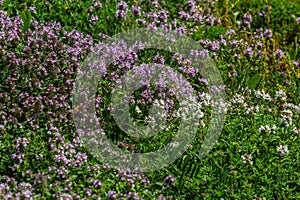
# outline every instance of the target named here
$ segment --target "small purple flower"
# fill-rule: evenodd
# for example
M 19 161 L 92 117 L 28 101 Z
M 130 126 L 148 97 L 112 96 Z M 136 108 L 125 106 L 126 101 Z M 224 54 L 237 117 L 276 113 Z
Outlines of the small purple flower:
M 1 130 L 6 130 L 4 125 L 0 125 L 0 130 L 3 129 Z
M 207 16 L 205 21 L 207 25 L 214 26 L 212 25 L 217 24 L 221 22 L 219 18 L 214 17 L 213 15 L 209 15 L 211 16 Z
M 176 63 L 180 63 L 182 60 L 182 55 L 178 53 L 174 53 L 172 57 L 172 60 L 178 62 Z
M 153 61 L 160 64 L 164 64 L 165 61 L 163 56 L 159 55 L 156 55 L 153 59 Z
M 260 56 L 264 55 L 264 52 L 260 50 L 259 49 L 257 53 L 258 57 L 262 57 Z
M 296 20 L 297 24 L 300 25 L 300 18 L 299 16 Z
M 148 25 L 148 31 L 150 32 L 157 31 L 157 27 L 155 23 L 152 23 Z
M 175 177 L 172 175 L 167 175 L 169 176 L 165 177 L 164 181 L 164 185 L 168 188 L 172 187 L 170 185 L 170 184 L 174 184 L 175 180 Z
M 185 4 L 189 7 L 189 11 L 190 9 L 191 11 L 195 9 L 196 3 L 196 1 L 194 0 L 187 0 L 189 1 Z
M 27 138 L 23 137 L 25 138 L 21 138 L 19 137 L 16 141 L 16 146 L 18 149 L 20 145 L 21 146 L 26 147 L 29 142 Z
M 194 77 L 196 75 L 196 71 L 194 67 L 189 67 L 191 68 L 188 68 L 187 74 L 188 72 L 189 76 Z
M 103 33 L 99 33 L 98 35 L 103 39 L 107 38 L 108 36 L 107 35 Z
M 101 187 L 102 187 L 102 182 L 99 180 L 94 180 L 94 182 L 93 183 L 95 188 L 97 189 Z
M 172 21 L 172 24 L 176 29 L 177 25 L 177 21 L 175 17 Z
M 90 6 L 87 10 L 88 13 L 92 13 L 94 8 L 93 6 Z
M 152 4 L 155 8 L 158 8 L 159 4 L 157 0 L 155 1 L 153 1 Z
M 90 196 L 92 192 L 93 191 L 89 188 L 84 188 L 85 193 L 86 191 L 87 196 Z
M 147 26 L 147 22 L 143 19 L 139 19 L 137 20 L 139 24 L 141 24 L 145 26 Z
M 199 79 L 201 78 L 198 79 L 200 83 L 204 83 L 202 84 L 208 85 L 208 80 L 204 78 Z
M 231 40 L 228 42 L 230 43 L 228 44 L 234 48 L 238 48 L 239 46 L 239 44 L 237 40 Z
M 226 34 L 230 35 L 231 36 L 237 35 L 236 34 L 235 30 L 231 29 L 230 29 L 226 31 L 228 32 Z
M 228 77 L 236 77 L 238 75 L 236 70 L 234 70 L 228 73 Z
M 102 8 L 102 4 L 99 2 L 95 2 L 94 5 L 95 8 Z
M 284 54 L 282 50 L 278 49 L 277 49 L 274 54 L 275 58 L 280 59 L 282 58 Z
M 35 7 L 31 6 L 27 9 L 30 11 L 34 12 L 35 11 Z
M 158 18 L 161 22 L 167 22 L 168 14 L 169 12 L 165 10 L 161 10 L 163 11 L 159 11 L 157 14 Z
M 219 44 L 214 42 L 209 42 L 207 46 L 211 49 L 210 50 L 214 51 L 218 51 L 220 48 Z
M 152 21 L 155 21 L 158 17 L 158 16 L 157 12 L 152 12 L 148 13 L 147 17 Z
M 239 54 L 234 54 L 234 58 L 236 59 L 240 59 L 241 57 L 241 55 Z
M 299 64 L 299 62 L 297 61 L 292 61 L 292 63 L 296 66 L 300 65 Z
M 266 29 L 264 33 L 264 37 L 267 38 L 271 38 L 272 36 L 273 35 L 271 30 L 270 29 Z
M 253 55 L 252 47 L 250 47 L 248 46 L 244 52 L 244 55 L 250 57 Z
M 183 36 L 185 34 L 186 30 L 186 26 L 180 26 L 182 27 L 178 27 L 175 31 L 179 36 Z
M 172 25 L 170 24 L 165 24 L 161 26 L 164 31 L 167 32 L 171 31 L 172 29 Z
M 263 46 L 262 42 L 258 42 L 257 41 L 256 46 L 261 49 Z
M 190 14 L 187 13 L 183 11 L 179 12 L 180 17 L 179 15 L 179 17 L 184 20 L 186 21 L 190 19 L 191 18 Z
M 117 198 L 117 196 L 118 196 L 116 191 L 109 191 L 107 195 L 108 198 Z
M 122 2 L 119 2 L 117 6 L 116 17 L 119 18 L 124 18 L 127 12 L 127 10 L 128 6 L 126 2 L 120 1 Z
M 242 25 L 246 27 L 250 28 L 252 20 L 252 16 L 250 14 L 246 13 L 243 15 L 243 18 L 241 24 Z
M 120 1 L 122 2 L 119 2 L 117 6 L 118 10 L 122 10 L 127 11 L 127 8 L 128 6 L 126 2 Z
M 124 147 L 126 144 L 126 143 L 122 141 L 118 143 L 119 148 L 120 147 Z
M 98 18 L 99 20 L 98 15 L 92 15 L 89 21 L 93 24 L 95 24 L 98 20 Z
M 196 14 L 192 15 L 193 20 L 197 22 L 202 22 L 203 18 L 203 15 L 199 13 L 194 13 Z
M 117 10 L 116 15 L 117 18 L 124 18 L 126 14 L 127 13 L 123 10 Z
M 203 50 L 199 51 L 199 54 L 198 54 L 201 59 L 207 59 L 209 56 L 208 50 Z
M 225 39 L 221 39 L 220 42 L 222 45 L 226 45 L 227 43 Z
M 132 6 L 131 10 L 133 15 L 136 16 L 140 15 L 141 13 L 141 8 L 139 7 Z
M 260 12 L 259 11 L 258 16 L 262 17 L 266 17 L 266 13 L 264 12 Z

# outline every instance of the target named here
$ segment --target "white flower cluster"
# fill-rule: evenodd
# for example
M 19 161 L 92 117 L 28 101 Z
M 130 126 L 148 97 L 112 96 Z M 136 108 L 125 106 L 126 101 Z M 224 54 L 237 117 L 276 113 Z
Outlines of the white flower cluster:
M 297 105 L 295 105 L 294 109 L 299 115 L 300 113 L 300 103 Z
M 279 145 L 281 146 L 277 147 L 277 151 L 279 152 L 281 156 L 286 155 L 290 154 L 289 153 L 288 147 L 287 146 Z
M 170 143 L 169 145 L 172 147 L 177 147 L 179 144 L 179 142 L 175 140 L 175 141 Z
M 202 105 L 206 107 L 211 105 L 211 97 L 209 93 L 201 93 L 198 95 L 199 101 L 200 101 L 204 104 Z
M 199 119 L 203 117 L 204 117 L 204 113 L 201 111 L 202 105 L 202 103 L 197 101 L 196 98 L 191 97 L 183 101 L 182 102 L 180 108 L 177 110 L 176 117 L 184 119 L 184 120 L 188 119 L 188 117 L 191 113 L 192 111 L 192 117 L 195 118 Z M 194 110 L 191 110 L 192 109 Z
M 260 99 L 261 98 L 265 100 L 271 101 L 272 100 L 271 96 L 262 89 L 263 90 L 254 90 L 254 95 L 255 93 L 256 98 Z
M 285 126 L 287 127 L 292 125 L 292 118 L 293 114 L 291 110 L 287 109 L 286 109 L 282 111 L 280 122 Z
M 284 103 L 283 106 L 284 108 L 288 108 L 293 109 L 295 108 L 295 105 L 291 103 Z
M 260 109 L 259 111 L 259 105 L 255 105 L 257 106 L 251 106 L 247 108 L 246 109 L 246 114 L 249 114 L 255 112 L 255 113 L 259 113 Z
M 296 113 L 300 114 L 300 104 L 296 105 L 295 105 L 291 103 L 286 103 L 282 106 L 286 109 L 291 109 L 295 111 Z
M 285 91 L 281 90 L 277 91 L 276 92 L 275 99 L 282 99 L 280 100 L 285 101 L 287 98 Z
M 135 109 L 138 114 L 142 113 L 142 112 L 138 106 L 136 106 L 136 109 Z
M 299 129 L 295 127 L 294 126 L 293 131 L 294 133 L 299 134 L 300 134 L 300 129 Z
M 162 109 L 166 108 L 165 107 L 165 103 L 163 99 L 157 100 L 156 98 L 153 103 L 153 105 L 158 107 Z
M 144 121 L 147 123 L 151 123 L 155 122 L 155 118 L 151 116 L 146 116 Z
M 233 97 L 231 101 L 233 103 L 245 104 L 244 103 L 244 96 L 241 95 L 236 93 Z
M 259 130 L 258 128 L 259 132 L 274 133 L 275 133 L 277 128 L 276 125 L 274 125 L 271 127 L 268 125 L 264 125 L 266 126 L 260 126 Z
M 241 156 L 243 163 L 247 164 L 248 163 L 252 165 L 253 163 L 252 159 L 252 155 L 250 154 L 245 154 Z
M 151 116 L 151 115 L 146 117 L 145 120 L 146 122 L 151 123 L 156 122 L 157 119 L 154 117 L 157 116 L 166 117 L 165 104 L 163 99 L 157 100 L 156 98 L 153 103 L 154 109 L 155 107 L 155 113 L 154 111 L 155 116 Z M 136 107 L 136 111 L 139 112 L 141 111 Z
M 212 107 L 213 107 L 217 108 L 217 112 L 220 113 L 227 112 L 227 106 L 226 101 L 225 103 L 223 99 L 219 99 L 218 101 L 213 101 L 212 103 Z

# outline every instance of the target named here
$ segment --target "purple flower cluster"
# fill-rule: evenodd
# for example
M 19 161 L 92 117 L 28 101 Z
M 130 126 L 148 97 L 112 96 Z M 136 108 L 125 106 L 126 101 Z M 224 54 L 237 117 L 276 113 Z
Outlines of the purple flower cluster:
M 96 8 L 102 8 L 102 4 L 100 2 L 94 1 L 93 7 L 94 6 Z
M 89 21 L 93 24 L 95 24 L 99 19 L 97 15 L 92 15 Z
M 11 155 L 11 159 L 14 164 L 11 170 L 17 173 L 24 168 L 24 160 L 27 160 L 32 147 L 31 138 L 22 133 L 23 129 L 31 130 L 35 132 L 39 130 L 44 130 L 50 127 L 48 137 L 50 137 L 48 142 L 50 155 L 56 165 L 49 168 L 49 173 L 55 173 L 59 178 L 68 179 L 70 169 L 82 166 L 87 162 L 87 154 L 76 150 L 82 145 L 81 140 L 77 137 L 71 142 L 67 142 L 55 127 L 60 127 L 64 124 L 73 127 L 71 118 L 72 110 L 68 100 L 73 87 L 74 73 L 81 59 L 91 51 L 93 43 L 91 38 L 88 34 L 87 36 L 75 30 L 68 32 L 63 30 L 59 23 L 53 23 L 39 24 L 35 21 L 32 21 L 30 29 L 25 33 L 23 33 L 21 27 L 23 23 L 19 16 L 11 19 L 2 11 L 0 11 L 0 42 L 1 56 L 3 58 L 3 65 L 8 67 L 9 71 L 5 75 L 4 80 L 5 86 L 1 84 L 0 94 L 1 106 L 0 121 L 1 127 L 9 134 L 21 129 L 21 134 L 15 141 L 15 147 L 12 151 Z M 16 198 L 24 198 L 28 199 L 34 196 L 35 186 L 41 185 L 40 176 L 30 172 L 26 175 L 31 177 L 35 184 L 17 189 Z M 41 153 L 37 153 L 36 158 L 40 162 L 44 162 L 47 154 Z M 8 198 L 13 194 L 7 193 L 4 198 Z
M 127 12 L 128 8 L 128 6 L 126 2 L 122 1 L 120 1 L 117 6 L 116 17 L 119 18 L 124 18 Z
M 251 26 L 252 18 L 251 14 L 247 13 L 246 12 L 243 16 L 241 23 L 241 25 L 247 28 L 250 28 Z
M 3 123 L 13 123 L 20 127 L 22 123 L 24 128 L 27 124 L 35 130 L 39 127 L 38 121 L 39 117 L 38 113 L 45 113 L 55 121 L 65 120 L 69 121 L 66 110 L 69 106 L 65 101 L 69 95 L 68 93 L 72 88 L 72 80 L 74 70 L 82 56 L 87 53 L 92 44 L 92 39 L 90 36 L 86 37 L 77 31 L 66 32 L 62 30 L 60 25 L 56 23 L 45 25 L 38 25 L 34 20 L 32 23 L 33 27 L 23 35 L 20 26 L 22 22 L 17 16 L 12 23 L 2 12 L 1 21 L 3 25 L 0 31 L 3 36 L 0 40 L 0 44 L 6 58 L 5 62 L 12 71 L 6 78 L 6 85 L 1 92 L 2 98 L 9 98 L 12 96 L 17 96 L 20 98 L 9 99 L 11 108 L 13 108 L 13 112 L 7 112 L 11 115 L 5 117 L 8 121 Z M 51 83 L 48 82 L 52 80 L 61 80 L 60 86 L 56 87 Z M 21 52 L 16 51 L 21 45 L 22 41 L 26 42 Z M 19 93 L 20 87 L 24 87 L 23 82 L 27 83 L 26 89 Z M 54 114 L 53 110 L 62 111 L 61 115 Z M 64 43 L 57 37 L 63 34 Z M 21 115 L 26 116 L 25 121 Z M 20 70 L 23 73 L 15 73 Z M 64 68 L 61 66 L 68 66 L 68 68 Z M 40 91 L 39 95 L 34 94 Z M 2 115 L 7 115 L 5 111 Z M 7 92 L 11 93 L 8 97 Z M 42 92 L 40 88 L 44 88 Z M 50 119 L 47 123 L 51 123 Z
M 172 175 L 167 175 L 169 176 L 165 177 L 164 181 L 164 185 L 168 188 L 170 188 L 172 184 L 173 185 L 175 182 L 175 177 Z
M 116 174 L 116 177 L 120 179 L 120 183 L 126 182 L 129 187 L 133 188 L 137 187 L 134 185 L 139 182 L 144 185 L 147 185 L 151 183 L 146 179 L 146 178 L 144 174 L 138 173 L 133 173 L 129 171 L 131 170 L 123 170 L 125 171 L 120 171 L 120 172 Z M 109 192 L 108 190 L 107 197 L 109 199 L 117 199 L 124 198 L 129 199 L 142 200 L 141 196 L 140 198 L 137 192 L 131 191 L 127 193 L 119 193 L 114 190 L 110 190 Z
M 245 57 L 246 56 L 250 56 L 249 57 L 253 55 L 252 47 L 248 46 L 244 52 Z
M 139 16 L 141 13 L 141 9 L 138 5 L 138 7 L 134 6 L 132 6 L 131 10 L 133 15 L 135 16 Z
M 271 30 L 270 29 L 266 29 L 264 33 L 264 37 L 267 38 L 271 38 L 272 36 L 273 35 Z
M 281 49 L 277 49 L 274 54 L 275 58 L 279 60 L 282 59 L 282 58 L 284 54 L 284 53 Z

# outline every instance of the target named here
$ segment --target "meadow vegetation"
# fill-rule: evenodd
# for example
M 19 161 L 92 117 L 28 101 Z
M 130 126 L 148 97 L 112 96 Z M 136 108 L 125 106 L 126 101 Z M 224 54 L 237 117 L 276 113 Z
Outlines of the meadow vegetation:
M 167 1 L 133 0 L 128 1 L 80 0 L 0 0 L 0 192 L 0 199 L 300 199 L 300 5 L 300 1 L 284 0 L 182 0 Z M 75 109 L 70 98 L 78 68 L 88 55 L 96 51 L 95 47 L 116 34 L 135 28 L 147 28 L 152 31 L 158 27 L 166 31 L 174 30 L 178 35 L 185 35 L 197 41 L 204 49 L 199 56 L 211 56 L 223 79 L 225 86 L 208 88 L 208 81 L 197 73 L 192 62 L 177 53 L 152 49 L 121 55 L 110 66 L 100 66 L 103 77 L 99 82 L 96 95 L 97 113 L 101 124 L 101 128 L 114 144 L 128 152 L 149 152 L 166 145 L 174 136 L 181 117 L 178 103 L 171 89 L 163 86 L 159 81 L 141 88 L 130 97 L 130 113 L 137 123 L 146 124 L 152 120 L 147 116 L 150 105 L 155 103 L 165 108 L 169 120 L 164 130 L 151 138 L 138 140 L 125 134 L 113 119 L 109 103 L 111 99 L 110 93 L 121 77 L 136 66 L 146 66 L 151 63 L 169 66 L 181 73 L 193 86 L 199 105 L 199 130 L 195 139 L 186 152 L 173 163 L 157 171 L 146 173 L 127 170 L 117 170 L 97 160 L 86 148 L 77 133 L 72 118 Z M 212 101 L 209 92 L 226 91 L 226 97 L 221 107 L 227 111 L 225 123 L 220 138 L 210 153 L 204 158 L 199 158 L 198 153 L 206 133 L 211 108 L 221 103 Z M 118 45 L 105 47 L 116 53 L 127 46 Z

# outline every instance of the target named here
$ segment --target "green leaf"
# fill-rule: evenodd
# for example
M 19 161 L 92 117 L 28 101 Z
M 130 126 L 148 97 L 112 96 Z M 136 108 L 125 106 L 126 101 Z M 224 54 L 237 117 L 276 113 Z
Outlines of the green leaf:
M 200 170 L 200 166 L 196 163 L 193 165 L 193 169 L 190 177 L 192 178 L 193 177 L 197 176 Z
M 29 29 L 32 17 L 30 11 L 29 11 L 26 9 L 22 11 L 20 17 L 21 15 L 21 18 L 23 22 L 22 30 L 24 34 L 28 29 Z
M 254 75 L 251 79 L 246 82 L 246 85 L 251 89 L 255 89 L 259 83 L 261 79 L 261 76 L 259 74 L 255 74 L 257 75 Z

